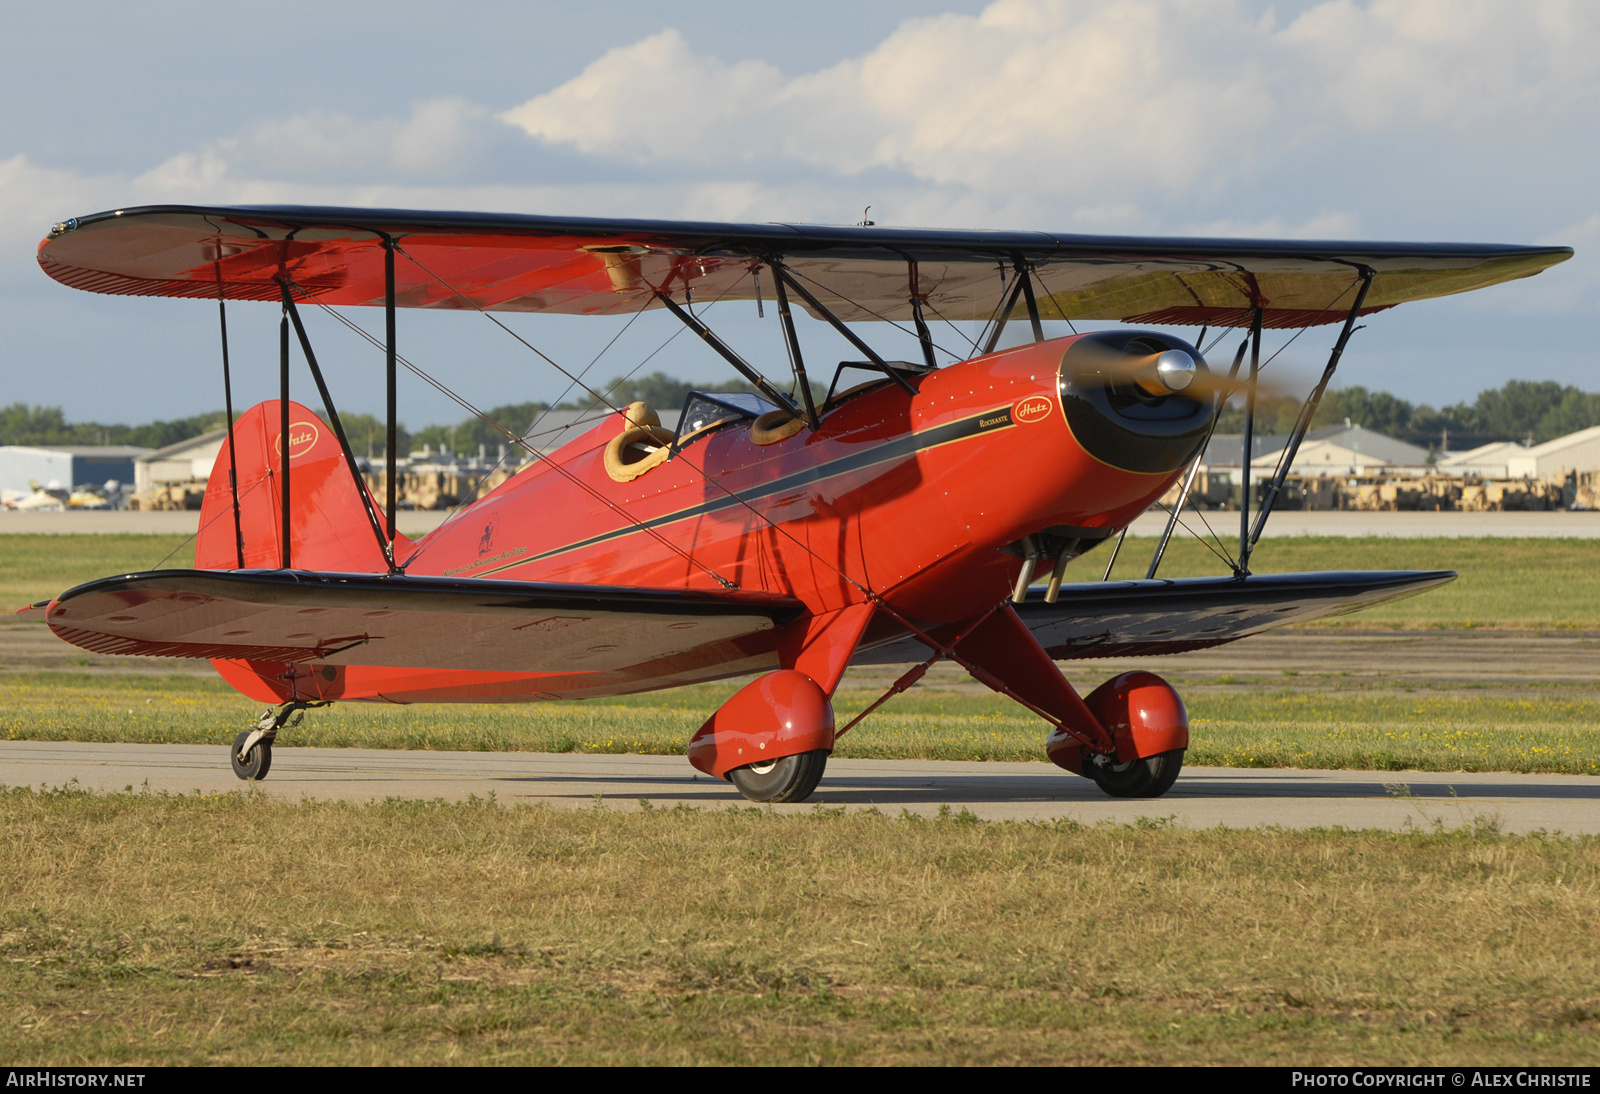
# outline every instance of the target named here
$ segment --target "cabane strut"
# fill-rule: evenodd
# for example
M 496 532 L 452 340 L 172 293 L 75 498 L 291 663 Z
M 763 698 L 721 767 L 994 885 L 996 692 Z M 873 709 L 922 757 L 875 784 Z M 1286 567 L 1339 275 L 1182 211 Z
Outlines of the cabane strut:
M 332 400 L 291 293 L 289 282 L 285 279 L 280 284 L 285 315 L 291 321 L 336 438 L 378 545 L 387 562 L 388 571 L 392 574 L 399 572 L 394 560 L 392 542 L 386 538 L 340 419 Z M 288 512 L 287 496 L 288 430 L 286 425 L 282 446 L 284 455 L 285 479 L 285 559 L 288 554 L 287 530 Z M 283 417 L 287 420 L 287 370 L 288 350 L 286 330 L 283 335 L 282 353 L 284 365 L 283 382 L 284 390 Z

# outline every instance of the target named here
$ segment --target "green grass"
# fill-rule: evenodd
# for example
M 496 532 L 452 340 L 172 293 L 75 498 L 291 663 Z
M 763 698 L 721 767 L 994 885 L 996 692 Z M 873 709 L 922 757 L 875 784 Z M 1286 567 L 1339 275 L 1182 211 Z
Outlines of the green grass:
M 1349 538 L 1308 536 L 1265 538 L 1252 558 L 1252 571 L 1260 573 L 1317 570 L 1458 570 L 1459 580 L 1414 597 L 1351 615 L 1319 621 L 1311 626 L 1336 628 L 1600 630 L 1600 539 L 1418 538 L 1377 537 Z M 1161 576 L 1174 577 L 1226 572 L 1223 564 L 1192 537 L 1175 537 L 1161 567 Z M 1113 578 L 1144 577 L 1155 541 L 1129 538 L 1118 558 Z M 1067 581 L 1099 580 L 1108 557 L 1103 547 L 1068 566 Z
M 1600 689 L 1573 686 L 1553 695 L 1535 686 L 1482 692 L 1420 687 L 1409 694 L 1339 681 L 1318 689 L 1287 689 L 1248 679 L 1231 685 L 1195 687 L 1186 698 L 1193 724 L 1188 763 L 1224 766 L 1600 774 Z M 519 706 L 342 704 L 308 712 L 302 725 L 285 732 L 279 745 L 483 751 L 681 754 L 691 734 L 732 691 L 733 685 L 707 685 L 619 699 Z M 182 676 L 115 676 L 50 672 L 11 675 L 0 693 L 0 739 L 225 744 L 260 710 L 217 679 Z M 891 702 L 841 739 L 836 755 L 849 758 L 1039 761 L 1046 726 L 1002 696 L 920 688 Z M 835 700 L 841 723 L 876 697 L 876 692 L 847 688 Z
M 1412 599 L 1317 624 L 1342 628 L 1382 627 L 1391 628 L 1600 630 L 1600 541 L 1576 539 L 1446 539 L 1284 537 L 1264 539 L 1251 565 L 1258 572 L 1337 569 L 1457 569 L 1460 580 Z M 151 568 L 172 551 L 167 567 L 193 565 L 193 548 L 183 537 L 158 535 L 0 535 L 0 606 L 16 607 L 49 597 L 83 581 L 122 572 Z M 1222 564 L 1199 543 L 1185 535 L 1174 540 L 1162 565 L 1163 577 L 1222 573 Z M 1113 577 L 1143 577 L 1155 541 L 1131 538 L 1124 544 Z M 1069 566 L 1068 580 L 1096 580 L 1103 572 L 1109 548 L 1101 548 Z
M 193 537 L 174 535 L 121 534 L 93 535 L 0 534 L 0 610 L 8 611 L 52 597 L 76 585 L 110 575 L 160 568 L 188 568 L 194 565 Z
M 1459 694 L 1425 688 L 1398 694 L 1387 689 L 1290 690 L 1246 682 L 1233 689 L 1194 695 L 1190 700 L 1193 745 L 1185 762 L 1217 766 L 1589 774 L 1600 774 L 1600 690 L 1572 688 L 1554 692 L 1536 687 L 1498 689 L 1498 694 Z
M 1594 911 L 1600 892 L 1600 839 L 1501 835 L 1490 822 L 1450 832 L 1258 831 L 977 822 L 967 813 L 930 820 L 838 811 L 783 815 L 757 809 L 564 812 L 481 803 L 281 803 L 253 794 L 177 797 L 0 792 L 0 1057 L 14 1067 L 46 1064 L 1011 1063 L 1594 1065 L 1600 1062 L 1600 1005 Z

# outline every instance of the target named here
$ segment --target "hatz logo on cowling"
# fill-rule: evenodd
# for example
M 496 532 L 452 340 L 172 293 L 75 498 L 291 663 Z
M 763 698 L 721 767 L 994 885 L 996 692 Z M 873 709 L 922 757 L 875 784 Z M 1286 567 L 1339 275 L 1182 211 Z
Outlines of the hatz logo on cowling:
M 289 433 L 289 452 L 291 461 L 306 454 L 316 445 L 320 435 L 317 425 L 310 422 L 300 421 L 291 423 Z M 281 451 L 281 433 L 273 437 L 272 452 L 275 454 Z
M 1042 396 L 1033 396 L 1021 400 L 1014 405 L 1011 416 L 1014 421 L 1021 424 L 1029 424 L 1043 420 L 1050 414 L 1053 404 L 1049 398 Z

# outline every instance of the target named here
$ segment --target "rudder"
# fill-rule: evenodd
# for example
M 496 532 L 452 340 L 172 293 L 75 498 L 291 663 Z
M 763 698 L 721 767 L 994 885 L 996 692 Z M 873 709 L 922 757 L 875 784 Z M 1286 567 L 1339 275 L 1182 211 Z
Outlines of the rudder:
M 354 483 L 334 431 L 308 408 L 290 401 L 290 563 L 293 568 L 337 572 L 385 573 L 388 565 L 373 532 L 358 489 L 371 496 L 364 483 Z M 230 448 L 225 440 L 213 467 L 202 505 L 196 548 L 197 569 L 233 569 L 242 568 L 278 568 L 283 564 L 280 456 L 280 401 L 271 399 L 246 410 L 234 423 L 233 440 L 237 454 L 240 548 L 236 539 L 229 482 Z M 396 535 L 396 561 L 402 561 L 411 552 L 411 541 Z M 374 510 L 382 514 L 382 506 L 373 499 Z

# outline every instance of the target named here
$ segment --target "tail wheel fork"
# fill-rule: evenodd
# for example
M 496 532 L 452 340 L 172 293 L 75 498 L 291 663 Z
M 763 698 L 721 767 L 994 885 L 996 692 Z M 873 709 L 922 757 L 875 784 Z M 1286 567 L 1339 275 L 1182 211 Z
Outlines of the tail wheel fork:
M 272 759 L 272 746 L 280 730 L 298 725 L 303 718 L 304 710 L 328 704 L 297 701 L 286 702 L 276 709 L 270 708 L 263 712 L 252 729 L 239 733 L 233 741 L 230 751 L 231 766 L 236 776 L 242 780 L 257 781 L 264 779 L 270 770 Z

